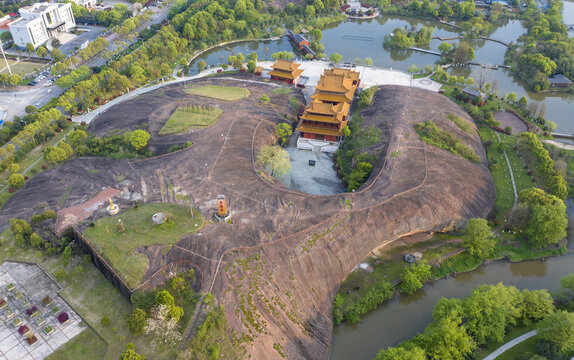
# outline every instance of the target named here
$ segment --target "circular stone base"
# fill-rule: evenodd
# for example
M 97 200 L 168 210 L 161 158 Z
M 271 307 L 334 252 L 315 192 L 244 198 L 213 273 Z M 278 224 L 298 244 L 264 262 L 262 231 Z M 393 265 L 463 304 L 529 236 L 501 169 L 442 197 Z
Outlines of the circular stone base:
M 119 206 L 116 205 L 112 208 L 111 206 L 108 206 L 106 210 L 109 215 L 114 215 L 118 213 L 119 213 Z

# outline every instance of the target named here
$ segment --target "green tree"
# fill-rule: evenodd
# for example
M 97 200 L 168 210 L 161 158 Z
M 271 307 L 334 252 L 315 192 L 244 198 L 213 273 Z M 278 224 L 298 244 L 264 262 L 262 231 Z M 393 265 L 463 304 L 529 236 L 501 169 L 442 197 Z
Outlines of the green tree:
M 9 166 L 9 172 L 12 174 L 19 173 L 20 171 L 20 169 L 19 165 L 14 163 Z
M 431 277 L 431 267 L 427 261 L 423 260 L 422 262 L 416 263 L 404 268 L 404 269 L 401 275 L 401 283 L 400 285 L 401 289 L 409 294 L 413 294 L 417 290 L 421 288 Z
M 19 189 L 24 186 L 25 182 L 25 179 L 23 175 L 16 173 L 14 173 L 9 176 L 8 183 L 11 188 L 15 189 Z
M 447 42 L 444 42 L 439 45 L 438 50 L 443 54 L 450 52 L 452 50 L 452 46 L 451 44 Z
M 568 220 L 566 214 L 566 206 L 562 200 L 556 198 L 552 206 L 548 206 L 534 205 L 531 209 L 530 219 L 526 225 L 525 232 L 529 242 L 534 248 L 542 248 L 556 243 L 567 236 L 566 229 L 568 224 Z
M 484 344 L 489 340 L 500 341 L 504 338 L 507 329 L 517 324 L 517 321 L 523 316 L 523 298 L 521 293 L 514 287 L 510 286 L 506 287 L 500 283 L 496 285 L 480 285 L 473 291 L 471 296 L 463 300 L 464 310 L 467 318 L 466 327 L 469 333 L 475 340 L 479 344 Z
M 559 310 L 543 319 L 538 326 L 538 333 L 541 338 L 554 344 L 559 352 L 563 354 L 568 354 L 574 351 L 574 313 L 570 313 L 563 310 Z
M 512 103 L 515 102 L 517 97 L 515 93 L 513 92 L 510 93 L 506 95 L 506 99 L 507 101 Z
M 67 160 L 68 157 L 65 150 L 59 147 L 51 147 L 49 146 L 45 149 L 44 154 L 44 158 L 46 162 L 53 164 L 57 164 L 61 163 L 66 160 Z
M 569 274 L 571 275 L 564 276 L 560 278 L 559 282 L 561 287 L 565 289 L 567 289 L 573 292 L 574 292 L 574 274 Z
M 34 233 L 31 234 L 30 238 L 30 242 L 31 246 L 36 247 L 36 248 L 41 247 L 44 241 L 43 240 L 38 234 L 34 232 Z
M 342 59 L 342 55 L 341 55 L 337 53 L 332 53 L 329 58 L 331 62 L 335 63 L 333 64 L 338 64 Z
M 554 312 L 554 302 L 552 297 L 546 289 L 533 291 L 525 290 L 522 291 L 522 305 L 523 309 L 522 316 L 522 323 L 528 326 L 531 322 L 540 320 Z
M 347 125 L 345 125 L 341 131 L 341 132 L 343 135 L 343 136 L 347 137 L 351 135 L 351 131 Z
M 282 123 L 277 124 L 275 128 L 275 134 L 279 139 L 279 144 L 284 145 L 292 134 L 292 129 L 290 125 L 284 122 L 280 122 Z
M 34 44 L 32 44 L 28 42 L 26 45 L 26 50 L 28 53 L 28 55 L 31 55 L 32 51 L 33 53 L 35 49 L 33 45 Z
M 66 246 L 62 254 L 62 258 L 66 261 L 67 261 L 71 258 L 72 250 L 69 246 Z
M 366 57 L 364 61 L 364 64 L 369 66 L 373 65 L 373 61 L 372 58 L 368 57 Z
M 274 145 L 276 146 L 266 146 L 262 148 L 259 154 L 258 159 L 262 166 L 271 168 L 271 176 L 281 176 L 289 172 L 291 166 L 290 161 L 289 155 L 286 150 L 282 149 L 280 146 Z
M 133 344 L 129 343 L 126 350 L 120 355 L 119 360 L 145 360 L 145 356 L 139 354 L 135 351 L 135 347 Z
M 36 112 L 37 110 L 37 108 L 33 105 L 28 105 L 25 107 L 25 111 L 27 114 L 31 114 Z
M 142 335 L 145 330 L 147 317 L 145 311 L 139 308 L 135 308 L 129 316 L 127 320 L 127 326 L 129 331 L 134 335 Z
M 197 65 L 198 71 L 201 72 L 206 69 L 207 64 L 206 63 L 204 60 L 200 60 Z
M 481 218 L 474 218 L 469 220 L 465 230 L 465 234 L 463 240 L 463 244 L 472 256 L 477 256 L 481 258 L 485 258 L 492 254 L 496 245 L 496 241 L 492 235 L 492 233 L 487 221 Z
M 147 146 L 147 143 L 151 136 L 147 131 L 140 129 L 138 129 L 133 131 L 126 134 L 126 138 L 129 144 L 137 151 Z
M 431 323 L 426 329 L 421 338 L 421 342 L 428 358 L 434 360 L 441 360 L 445 359 L 456 360 L 464 360 L 477 346 L 462 324 L 462 319 L 457 316 L 447 316 Z
M 246 65 L 248 72 L 253 73 L 255 70 L 256 66 L 256 62 L 253 60 L 249 60 Z
M 419 72 L 420 70 L 416 65 L 412 64 L 408 69 L 407 71 L 410 73 L 414 74 L 415 73 Z
M 36 52 L 38 56 L 43 58 L 47 56 L 48 52 L 46 48 L 44 46 L 40 46 L 36 51 Z
M 315 16 L 316 10 L 314 6 L 312 5 L 307 5 L 305 9 L 305 13 L 307 17 L 311 18 L 311 17 Z
M 156 304 L 161 304 L 165 305 L 169 308 L 175 306 L 174 299 L 172 295 L 166 290 L 157 293 L 156 296 Z
M 402 347 L 398 347 L 394 348 L 390 346 L 388 349 L 379 351 L 375 359 L 378 360 L 426 360 L 427 358 L 424 350 L 418 347 L 414 347 L 409 349 L 406 349 Z
M 74 148 L 75 148 L 80 145 L 84 144 L 85 140 L 87 139 L 87 135 L 85 131 L 81 129 L 76 129 L 68 135 L 67 140 L 68 138 L 68 143 Z
M 350 174 L 347 186 L 347 192 L 351 192 L 357 189 L 365 183 L 369 177 L 372 171 L 372 164 L 365 162 L 359 162 Z

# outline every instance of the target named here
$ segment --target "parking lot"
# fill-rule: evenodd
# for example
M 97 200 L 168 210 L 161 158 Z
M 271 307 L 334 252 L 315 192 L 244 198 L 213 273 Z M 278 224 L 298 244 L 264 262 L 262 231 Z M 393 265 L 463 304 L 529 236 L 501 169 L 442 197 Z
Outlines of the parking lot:
M 61 52 L 67 55 L 73 53 L 77 47 L 79 49 L 81 45 L 86 41 L 93 41 L 106 29 L 103 27 L 78 25 L 76 29 L 83 32 L 80 35 L 76 35 L 74 39 L 60 46 L 59 49 Z

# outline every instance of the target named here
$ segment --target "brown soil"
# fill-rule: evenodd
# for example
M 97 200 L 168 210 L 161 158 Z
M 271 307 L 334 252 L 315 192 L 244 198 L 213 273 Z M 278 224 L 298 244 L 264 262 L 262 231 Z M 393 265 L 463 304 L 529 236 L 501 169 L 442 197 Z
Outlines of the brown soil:
M 504 129 L 508 126 L 512 127 L 512 134 L 520 134 L 524 132 L 528 131 L 528 126 L 519 118 L 515 115 L 510 112 L 506 111 L 495 112 L 494 115 L 495 119 L 500 123 L 500 128 Z
M 271 85 L 248 83 L 230 79 L 210 78 L 193 82 L 197 85 L 208 84 L 248 86 L 252 96 L 235 102 L 224 102 L 188 96 L 182 92 L 182 85 L 172 85 L 125 102 L 106 112 L 88 130 L 98 134 L 144 126 L 152 131 L 152 142 L 165 141 L 154 132 L 169 118 L 169 109 L 182 99 L 220 106 L 223 111 L 219 122 L 210 128 L 168 138 L 195 142 L 191 148 L 157 158 L 136 161 L 99 159 L 77 159 L 35 177 L 6 204 L 0 215 L 0 225 L 15 215 L 26 218 L 33 214 L 32 205 L 46 200 L 54 210 L 86 201 L 103 187 L 112 186 L 143 194 L 143 202 L 178 201 L 186 194 L 208 216 L 215 211 L 214 199 L 219 194 L 226 194 L 232 214 L 232 223 L 210 223 L 199 233 L 185 236 L 164 255 L 156 248 L 145 251 L 150 263 L 144 287 L 161 281 L 163 270 L 171 264 L 193 264 L 202 274 L 202 290 L 214 293 L 225 309 L 229 323 L 236 336 L 244 335 L 240 344 L 253 359 L 280 359 L 279 348 L 290 359 L 328 359 L 332 328 L 332 301 L 338 287 L 353 267 L 373 250 L 410 234 L 442 229 L 461 219 L 487 215 L 493 206 L 495 191 L 491 176 L 484 164 L 486 157 L 478 136 L 465 134 L 446 118 L 447 112 L 456 113 L 470 121 L 468 115 L 446 97 L 419 89 L 394 86 L 381 87 L 372 104 L 363 114 L 366 123 L 386 127 L 389 140 L 388 149 L 376 165 L 368 182 L 356 193 L 322 196 L 299 193 L 286 188 L 279 182 L 266 180 L 258 175 L 255 161 L 257 149 L 271 142 L 274 124 L 283 120 L 289 103 L 286 96 L 271 94 Z M 460 137 L 480 155 L 483 164 L 474 164 L 447 151 L 426 145 L 417 136 L 412 124 L 429 119 Z M 264 92 L 271 97 L 271 105 L 261 105 L 257 100 Z M 129 206 L 132 200 L 118 200 L 120 206 Z M 402 151 L 398 159 L 389 155 L 397 150 Z M 66 201 L 60 199 L 71 185 Z

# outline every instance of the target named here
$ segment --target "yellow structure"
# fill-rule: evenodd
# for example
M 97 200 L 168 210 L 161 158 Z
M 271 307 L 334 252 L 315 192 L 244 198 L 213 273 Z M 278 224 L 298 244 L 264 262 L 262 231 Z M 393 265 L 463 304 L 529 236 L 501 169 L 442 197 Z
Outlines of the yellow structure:
M 332 143 L 338 142 L 343 135 L 342 130 L 347 124 L 348 113 L 356 90 L 360 82 L 359 77 L 359 73 L 350 69 L 333 68 L 335 69 L 326 69 L 321 76 L 311 101 L 300 117 L 300 121 L 297 130 L 301 132 L 303 139 L 320 140 Z M 308 148 L 300 146 L 298 140 L 298 148 Z
M 294 63 L 293 61 L 278 59 L 275 64 L 271 66 L 273 70 L 269 72 L 271 79 L 275 80 L 284 81 L 290 84 L 295 84 L 300 77 L 303 71 L 302 69 L 299 69 L 300 64 Z

